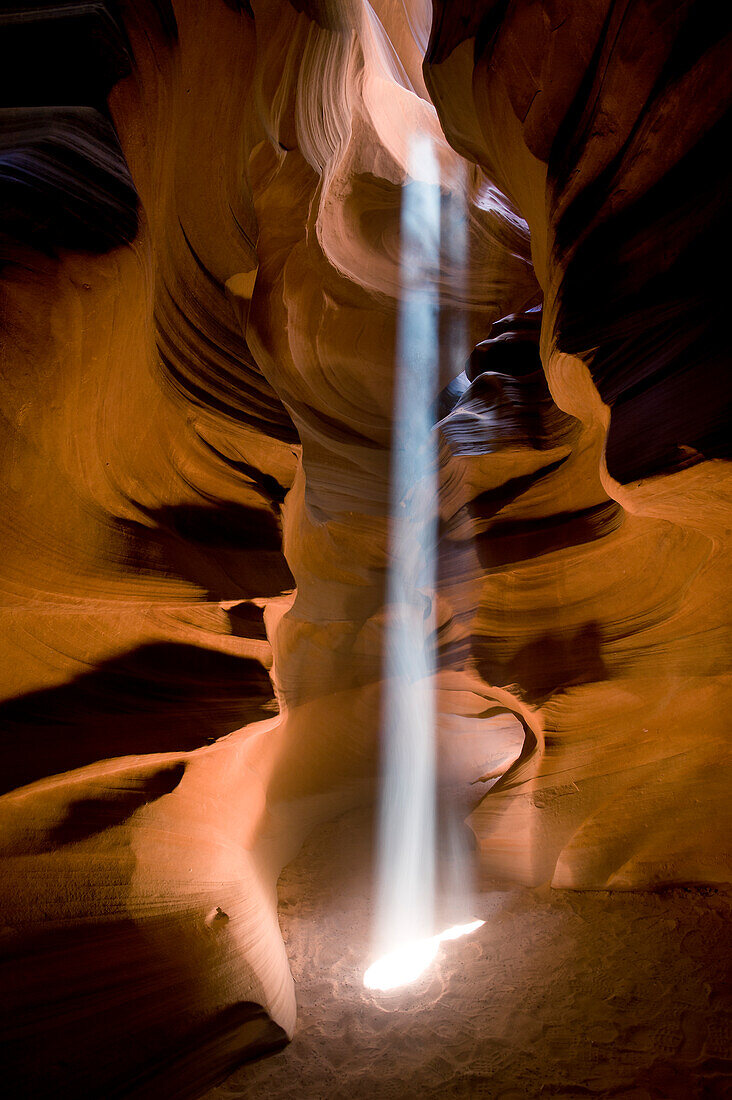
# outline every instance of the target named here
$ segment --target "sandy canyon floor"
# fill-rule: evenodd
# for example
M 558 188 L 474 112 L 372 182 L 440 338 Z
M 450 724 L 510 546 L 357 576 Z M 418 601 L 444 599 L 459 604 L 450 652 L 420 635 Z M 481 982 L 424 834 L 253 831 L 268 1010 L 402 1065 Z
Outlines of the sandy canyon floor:
M 244 1066 L 205 1099 L 266 1098 L 408 1100 L 424 1097 L 520 1100 L 532 1097 L 610 1097 L 625 1100 L 689 1100 L 732 1097 L 732 990 L 730 983 L 732 893 L 711 888 L 680 888 L 651 893 L 574 892 L 482 885 L 471 914 L 486 922 L 471 938 L 444 944 L 429 973 L 409 989 L 377 994 L 364 990 L 361 977 L 368 962 L 371 921 L 370 823 L 363 813 L 352 813 L 316 831 L 279 881 L 280 919 L 296 984 L 299 1013 L 295 1038 L 278 1054 Z

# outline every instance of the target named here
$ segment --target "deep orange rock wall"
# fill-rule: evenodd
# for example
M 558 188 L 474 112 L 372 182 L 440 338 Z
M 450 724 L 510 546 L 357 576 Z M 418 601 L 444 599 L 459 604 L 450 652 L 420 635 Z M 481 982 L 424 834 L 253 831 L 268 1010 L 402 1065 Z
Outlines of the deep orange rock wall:
M 460 6 L 437 4 L 424 72 L 444 129 L 455 147 L 481 165 L 529 222 L 535 271 L 545 293 L 540 352 L 552 399 L 578 422 L 579 437 L 558 469 L 522 484 L 505 505 L 485 511 L 480 493 L 468 494 L 463 507 L 482 525 L 488 576 L 458 597 L 472 623 L 471 661 L 484 678 L 521 699 L 536 743 L 485 799 L 472 821 L 488 865 L 533 883 L 550 877 L 556 885 L 634 887 L 684 880 L 729 879 L 728 818 L 728 543 L 723 526 L 729 498 L 728 430 L 730 391 L 714 257 L 728 221 L 723 190 L 709 182 L 722 168 L 730 92 L 718 63 L 730 46 L 728 19 L 695 4 L 518 4 L 469 5 L 469 18 L 458 18 Z

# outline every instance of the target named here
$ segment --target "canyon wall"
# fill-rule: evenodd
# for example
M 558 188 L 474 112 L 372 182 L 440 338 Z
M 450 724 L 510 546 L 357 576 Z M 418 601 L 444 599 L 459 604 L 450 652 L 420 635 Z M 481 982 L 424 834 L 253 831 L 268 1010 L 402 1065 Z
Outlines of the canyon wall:
M 719 243 L 728 228 L 724 159 L 730 91 L 720 59 L 730 53 L 730 18 L 704 4 L 600 3 L 437 5 L 424 71 L 444 129 L 456 149 L 481 165 L 530 225 L 534 266 L 544 294 L 540 355 L 552 399 L 582 426 L 569 460 L 520 484 L 508 479 L 499 501 L 471 488 L 462 506 L 480 526 L 475 552 L 489 568 L 478 588 L 455 596 L 472 630 L 471 660 L 485 680 L 521 698 L 535 743 L 474 813 L 473 825 L 488 866 L 528 881 L 578 887 L 638 887 L 678 881 L 728 881 L 729 689 L 729 417 L 731 392 L 721 320 L 723 288 L 716 275 Z

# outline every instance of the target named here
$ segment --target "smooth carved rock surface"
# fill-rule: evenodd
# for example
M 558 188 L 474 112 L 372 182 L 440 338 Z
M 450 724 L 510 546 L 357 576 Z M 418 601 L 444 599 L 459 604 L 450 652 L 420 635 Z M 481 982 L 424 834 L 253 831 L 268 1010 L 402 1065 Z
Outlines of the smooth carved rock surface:
M 479 163 L 525 217 L 531 232 L 533 262 L 545 296 L 540 351 L 551 397 L 579 423 L 570 457 L 518 484 L 514 467 L 498 500 L 471 486 L 451 520 L 463 543 L 467 513 L 482 533 L 464 550 L 482 579 L 468 587 L 467 568 L 456 577 L 454 603 L 471 630 L 470 660 L 485 681 L 520 698 L 535 743 L 476 810 L 472 823 L 489 866 L 532 883 L 551 878 L 555 885 L 632 887 L 681 880 L 729 879 L 728 600 L 729 416 L 731 395 L 714 258 L 728 219 L 720 161 L 730 95 L 718 62 L 730 45 L 729 19 L 696 4 L 599 3 L 590 5 L 552 4 L 468 5 L 437 5 L 424 73 L 446 133 L 456 148 Z
M 466 805 L 486 869 L 531 884 L 619 888 L 728 879 L 728 386 L 716 261 L 724 220 L 726 28 L 705 4 L 475 4 L 349 4 L 152 2 L 18 7 L 0 17 L 4 70 L 0 131 L 3 521 L 0 552 L 3 907 L 3 1045 L 28 1095 L 105 1096 L 196 1095 L 242 1057 L 275 1047 L 293 1033 L 296 1000 L 276 915 L 275 879 L 312 824 L 372 795 L 378 747 L 394 353 L 400 282 L 399 214 L 413 132 L 434 138 L 446 195 L 467 208 L 469 257 L 464 273 L 444 262 L 436 292 L 465 335 L 443 332 L 440 404 L 440 577 L 436 596 L 441 763 Z M 520 718 L 521 745 L 513 734 L 501 711 Z

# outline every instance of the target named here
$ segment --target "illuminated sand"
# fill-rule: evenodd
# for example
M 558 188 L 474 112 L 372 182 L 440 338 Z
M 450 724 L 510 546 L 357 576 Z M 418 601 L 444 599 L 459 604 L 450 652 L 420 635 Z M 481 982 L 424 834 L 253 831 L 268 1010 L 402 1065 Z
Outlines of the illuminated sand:
M 731 1049 L 725 975 L 731 959 L 724 940 L 732 907 L 730 895 L 713 889 L 676 889 L 659 893 L 613 893 L 514 888 L 494 884 L 477 896 L 475 915 L 487 922 L 470 936 L 444 945 L 426 972 L 412 986 L 383 993 L 364 989 L 363 976 L 371 919 L 368 821 L 354 812 L 317 832 L 279 879 L 280 920 L 296 984 L 299 1018 L 292 1043 L 279 1054 L 247 1065 L 206 1096 L 206 1100 L 239 1100 L 260 1095 L 272 1100 L 417 1100 L 422 1097 L 524 1100 L 542 1095 L 570 1100 L 591 1096 L 643 1100 L 722 1100 L 732 1085 Z
M 379 959 L 369 967 L 364 976 L 364 986 L 369 989 L 387 991 L 407 985 L 418 979 L 435 959 L 441 943 L 459 939 L 476 931 L 486 922 L 478 920 L 463 924 L 452 926 L 444 931 L 426 939 L 412 941 Z

